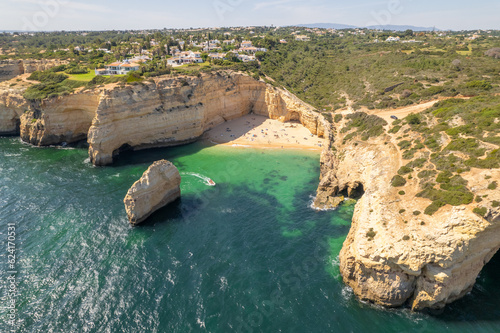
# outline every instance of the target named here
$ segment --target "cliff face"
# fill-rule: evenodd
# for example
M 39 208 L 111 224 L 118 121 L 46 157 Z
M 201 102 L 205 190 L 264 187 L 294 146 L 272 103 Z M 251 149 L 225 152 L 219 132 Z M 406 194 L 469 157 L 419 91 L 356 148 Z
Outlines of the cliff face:
M 233 73 L 205 75 L 200 78 L 187 77 L 183 78 L 163 78 L 151 83 L 124 88 L 117 87 L 103 92 L 92 126 L 89 131 L 88 141 L 90 146 L 89 153 L 92 162 L 97 165 L 109 164 L 122 147 L 133 147 L 137 149 L 177 145 L 197 140 L 204 132 L 226 121 L 240 117 L 251 112 L 272 118 L 287 120 L 292 119 L 303 120 L 305 125 L 314 133 L 318 133 L 318 116 L 309 105 L 294 99 L 287 93 L 255 80 L 248 76 Z
M 63 142 L 70 143 L 86 139 L 89 127 L 91 126 L 95 111 L 99 103 L 99 96 L 94 92 L 82 92 L 66 96 L 44 100 L 41 102 L 31 103 L 29 111 L 22 114 L 20 120 L 21 124 L 20 133 L 23 141 L 36 145 L 46 145 L 59 144 Z
M 19 75 L 24 74 L 24 70 L 23 61 L 21 60 L 3 60 L 1 61 L 0 62 L 0 82 L 6 81 Z
M 146 170 L 142 176 L 129 190 L 124 200 L 125 207 L 129 220 L 132 225 L 136 225 L 143 222 L 152 214 L 156 211 L 179 198 L 181 193 L 180 189 L 181 177 L 177 168 L 170 162 L 165 160 L 161 160 L 154 163 Z
M 97 165 L 106 165 L 112 163 L 114 157 L 123 149 L 141 149 L 179 145 L 197 140 L 208 130 L 228 120 L 234 119 L 251 112 L 284 121 L 291 120 L 300 120 L 313 134 L 324 135 L 324 128 L 322 118 L 313 108 L 286 91 L 274 87 L 245 75 L 232 72 L 226 72 L 194 77 L 163 77 L 131 86 L 110 85 L 91 91 L 78 92 L 55 99 L 49 99 L 33 105 L 21 118 L 21 136 L 24 141 L 41 146 L 81 140 L 87 137 L 91 162 Z
M 500 191 L 488 189 L 488 183 L 500 179 L 500 169 L 486 170 L 472 169 L 462 175 L 476 194 L 486 197 L 491 209 L 485 219 L 472 212 L 476 204 L 443 207 L 431 216 L 422 213 L 431 201 L 417 196 L 420 181 L 416 175 L 408 178 L 406 187 L 392 187 L 391 180 L 408 161 L 404 162 L 397 144 L 398 136 L 385 134 L 365 141 L 347 138 L 348 132 L 342 133 L 339 123 L 332 145 L 332 150 L 326 148 L 321 157 L 321 180 L 318 190 L 318 196 L 352 195 L 364 193 L 356 205 L 351 228 L 340 254 L 340 269 L 344 282 L 350 286 L 359 298 L 392 307 L 408 304 L 414 309 L 440 308 L 464 295 L 471 290 L 482 268 L 500 248 L 500 221 L 498 207 L 491 206 L 491 202 L 500 201 Z M 421 158 L 429 155 L 424 151 L 414 157 Z
M 0 92 L 0 135 L 14 135 L 19 134 L 20 118 L 24 111 L 28 110 L 29 106 L 28 102 L 22 97 L 22 91 L 11 89 L 7 89 Z
M 55 59 L 41 59 L 39 60 L 30 59 L 26 60 L 6 60 L 0 61 L 0 82 L 6 81 L 11 79 L 17 76 L 28 73 L 32 73 L 35 71 L 43 71 L 62 64 L 67 64 L 68 62 L 63 60 Z

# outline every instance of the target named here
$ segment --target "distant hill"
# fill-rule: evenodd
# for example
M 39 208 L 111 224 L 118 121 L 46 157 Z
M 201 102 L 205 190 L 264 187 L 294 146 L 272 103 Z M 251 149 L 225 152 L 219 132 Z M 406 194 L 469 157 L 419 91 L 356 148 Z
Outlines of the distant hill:
M 420 27 L 408 25 L 377 25 L 373 26 L 369 26 L 366 28 L 373 29 L 403 31 L 410 29 L 414 31 L 426 31 L 441 30 L 431 27 Z M 299 24 L 294 26 L 300 27 L 313 28 L 336 29 L 348 29 L 361 28 L 361 27 L 350 25 L 341 24 L 333 23 L 315 23 L 311 24 Z
M 409 29 L 415 31 L 437 31 L 441 30 L 434 27 L 420 27 L 408 25 L 377 25 L 375 26 L 369 26 L 366 28 L 371 29 L 389 30 L 394 31 L 404 31 Z
M 298 27 L 313 28 L 334 29 L 351 29 L 358 28 L 355 26 L 342 24 L 330 23 L 316 23 L 312 24 L 303 24 L 293 25 Z

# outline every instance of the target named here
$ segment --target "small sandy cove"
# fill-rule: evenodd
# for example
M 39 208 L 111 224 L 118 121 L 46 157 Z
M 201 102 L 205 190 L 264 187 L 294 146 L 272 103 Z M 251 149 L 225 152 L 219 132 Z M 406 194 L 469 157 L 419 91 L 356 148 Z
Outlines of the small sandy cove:
M 250 114 L 240 118 L 226 122 L 212 129 L 205 134 L 205 138 L 210 141 L 215 143 L 234 146 L 265 148 L 271 148 L 321 150 L 324 144 L 324 139 L 311 134 L 310 131 L 298 122 L 289 122 L 283 123 L 277 120 L 273 120 L 259 115 Z

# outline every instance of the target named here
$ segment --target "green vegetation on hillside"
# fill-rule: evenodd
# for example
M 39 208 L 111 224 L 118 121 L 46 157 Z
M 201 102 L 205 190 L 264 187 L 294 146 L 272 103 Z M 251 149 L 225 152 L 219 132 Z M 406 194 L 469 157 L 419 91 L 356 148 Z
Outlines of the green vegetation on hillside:
M 421 190 L 416 196 L 429 199 L 433 202 L 427 207 L 424 213 L 431 215 L 447 204 L 455 206 L 473 203 L 474 195 L 468 186 L 468 182 L 460 175 L 474 168 L 485 169 L 493 169 L 500 168 L 500 141 L 498 140 L 500 132 L 500 96 L 485 95 L 466 100 L 462 99 L 455 99 L 445 100 L 437 103 L 431 108 L 418 115 L 410 115 L 401 121 L 394 122 L 392 129 L 398 126 L 398 131 L 412 131 L 421 136 L 423 143 L 419 141 L 401 140 L 398 144 L 403 151 L 403 158 L 419 153 L 420 158 L 415 159 L 399 169 L 398 174 L 392 180 L 393 186 L 404 186 L 406 182 L 405 176 L 412 177 L 413 171 L 418 171 L 418 177 Z M 492 182 L 488 185 L 488 189 L 495 190 L 497 184 Z M 483 198 L 478 198 L 477 202 L 481 202 Z

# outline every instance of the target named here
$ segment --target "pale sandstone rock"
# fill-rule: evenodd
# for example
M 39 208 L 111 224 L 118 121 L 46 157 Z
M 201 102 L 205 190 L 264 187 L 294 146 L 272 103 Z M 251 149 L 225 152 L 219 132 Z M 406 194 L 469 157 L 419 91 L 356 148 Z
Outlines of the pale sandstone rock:
M 4 81 L 9 80 L 17 76 L 27 73 L 32 73 L 35 71 L 42 71 L 47 70 L 56 66 L 69 63 L 65 60 L 53 59 L 28 59 L 26 60 L 6 60 L 0 61 L 0 82 Z
M 161 77 L 143 85 L 120 87 L 115 85 L 45 101 L 32 107 L 31 111 L 20 117 L 23 140 L 39 145 L 67 142 L 88 136 L 89 152 L 92 162 L 97 165 L 109 164 L 122 147 L 129 146 L 137 149 L 180 144 L 196 140 L 206 131 L 223 122 L 251 112 L 283 121 L 299 120 L 312 132 L 330 140 L 321 158 L 322 173 L 318 193 L 327 198 L 345 192 L 349 195 L 363 187 L 365 194 L 356 205 L 351 229 L 340 255 L 340 267 L 344 280 L 359 297 L 388 306 L 397 306 L 408 303 L 415 309 L 438 308 L 461 297 L 471 289 L 479 272 L 500 247 L 499 210 L 491 205 L 492 200 L 500 201 L 500 191 L 488 191 L 484 183 L 484 170 L 473 170 L 462 175 L 478 195 L 488 195 L 489 203 L 481 203 L 489 209 L 485 220 L 472 213 L 473 205 L 458 207 L 444 207 L 431 217 L 423 215 L 415 216 L 410 212 L 423 210 L 431 201 L 414 197 L 414 192 L 403 198 L 390 185 L 390 180 L 401 165 L 395 142 L 390 136 L 362 143 L 342 145 L 342 136 L 313 108 L 286 91 L 271 86 L 241 74 L 229 72 L 207 75 L 197 78 L 187 77 L 175 78 Z M 13 130 L 17 116 L 25 106 L 20 98 L 8 92 L 0 103 L 0 127 Z M 491 181 L 500 179 L 500 170 L 490 170 Z M 371 239 L 366 235 L 371 228 L 377 234 Z M 330 144 L 336 152 L 329 149 Z M 400 214 L 402 208 L 407 212 Z
M 112 163 L 114 157 L 124 149 L 143 149 L 179 145 L 195 141 L 207 131 L 226 121 L 237 118 L 252 112 L 283 121 L 298 120 L 314 134 L 321 136 L 325 134 L 323 117 L 313 108 L 285 90 L 276 88 L 262 81 L 256 80 L 247 75 L 232 72 L 205 74 L 200 77 L 161 77 L 132 86 L 109 85 L 102 88 L 77 92 L 69 95 L 43 101 L 32 105 L 30 111 L 21 116 L 21 137 L 24 141 L 40 146 L 77 141 L 87 137 L 91 162 L 96 165 L 106 165 Z
M 20 126 L 20 118 L 23 113 L 29 108 L 29 104 L 22 96 L 22 91 L 14 90 L 15 89 L 11 89 L 0 92 L 0 135 L 14 135 L 19 134 Z
M 328 210 L 337 208 L 339 206 L 344 202 L 345 198 L 344 196 L 331 196 L 329 195 L 325 192 L 321 192 L 319 193 L 318 193 L 313 203 L 313 208 L 318 209 L 324 209 Z
M 398 188 L 391 187 L 390 181 L 402 165 L 395 138 L 388 135 L 367 142 L 354 140 L 343 145 L 343 134 L 337 133 L 331 142 L 336 152 L 325 148 L 321 160 L 322 177 L 317 193 L 331 196 L 343 191 L 351 192 L 362 185 L 365 191 L 363 196 L 356 204 L 351 228 L 340 254 L 340 269 L 344 282 L 352 288 L 359 298 L 392 307 L 408 304 L 414 309 L 440 308 L 464 295 L 471 290 L 480 271 L 500 247 L 500 225 L 498 209 L 491 207 L 491 200 L 500 201 L 500 191 L 488 191 L 484 181 L 485 171 L 492 177 L 490 181 L 500 180 L 500 170 L 472 170 L 461 175 L 469 181 L 470 188 L 476 188 L 478 195 L 488 194 L 489 206 L 490 210 L 485 220 L 473 213 L 474 204 L 456 207 L 446 206 L 433 215 L 413 215 L 414 210 L 423 212 L 431 200 L 415 197 L 418 186 L 418 179 L 411 180 L 405 189 L 408 195 L 400 196 Z M 374 238 L 368 237 L 371 228 L 376 233 Z M 406 212 L 400 213 L 403 208 Z
M 303 118 L 311 132 L 318 133 L 318 115 L 312 107 L 300 101 L 289 94 L 248 76 L 234 73 L 223 74 L 218 73 L 199 77 L 171 78 L 161 78 L 152 83 L 146 83 L 142 86 L 121 88 L 117 87 L 104 92 L 88 135 L 89 153 L 92 163 L 99 165 L 105 165 L 111 163 L 122 147 L 132 147 L 137 150 L 146 148 L 172 146 L 195 141 L 207 131 L 226 121 L 231 120 L 252 112 L 285 121 L 294 117 Z
M 170 162 L 165 160 L 161 160 L 154 163 L 146 170 L 142 176 L 129 190 L 124 200 L 125 207 L 129 220 L 132 225 L 136 225 L 146 220 L 152 214 L 156 211 L 179 198 L 181 193 L 180 190 L 181 177 L 177 168 Z
M 23 61 L 21 60 L 3 60 L 1 61 L 0 62 L 0 82 L 8 80 L 22 74 L 24 74 L 24 70 Z
M 20 133 L 22 140 L 29 143 L 40 146 L 59 144 L 63 142 L 70 143 L 86 139 L 89 127 L 90 127 L 99 103 L 99 96 L 94 92 L 82 92 L 60 97 L 43 100 L 42 102 L 31 103 L 30 107 L 30 111 L 23 114 L 20 119 L 21 124 Z

